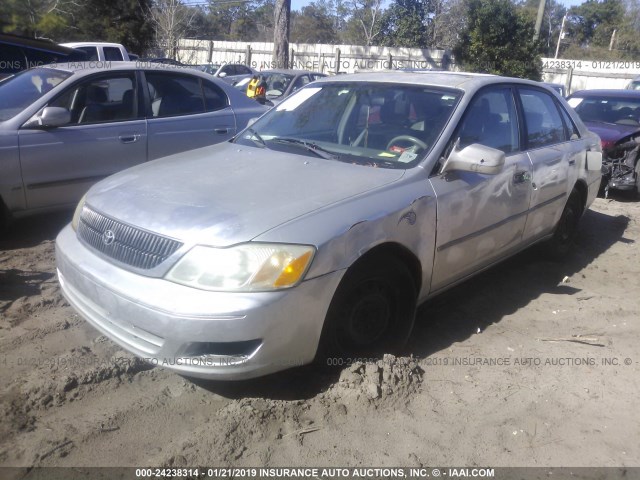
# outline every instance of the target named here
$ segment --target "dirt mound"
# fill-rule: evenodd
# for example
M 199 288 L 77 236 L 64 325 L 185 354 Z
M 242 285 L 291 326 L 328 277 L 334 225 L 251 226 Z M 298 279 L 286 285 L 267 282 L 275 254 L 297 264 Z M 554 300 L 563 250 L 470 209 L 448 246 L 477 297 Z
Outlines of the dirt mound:
M 419 390 L 424 372 L 414 357 L 397 357 L 386 353 L 381 361 L 373 362 L 355 362 L 342 372 L 338 383 L 329 389 L 327 395 L 335 397 L 352 396 L 362 396 L 377 404 L 382 402 L 402 400 Z

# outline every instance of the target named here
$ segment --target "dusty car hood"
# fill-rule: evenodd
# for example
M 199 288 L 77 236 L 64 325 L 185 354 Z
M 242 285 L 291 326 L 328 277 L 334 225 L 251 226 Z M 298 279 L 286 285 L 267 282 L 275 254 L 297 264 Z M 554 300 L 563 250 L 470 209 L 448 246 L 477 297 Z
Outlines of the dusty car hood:
M 604 141 L 612 141 L 614 142 L 634 133 L 635 132 L 640 131 L 640 128 L 636 126 L 613 124 L 598 122 L 591 122 L 587 121 L 583 122 L 588 129 L 589 130 L 595 133 Z
M 185 241 L 220 246 L 230 245 L 249 240 L 285 222 L 330 204 L 398 180 L 404 175 L 404 170 L 376 168 L 234 144 L 224 143 L 167 157 L 123 171 L 104 180 L 93 187 L 87 197 L 87 205 L 102 213 L 129 224 Z

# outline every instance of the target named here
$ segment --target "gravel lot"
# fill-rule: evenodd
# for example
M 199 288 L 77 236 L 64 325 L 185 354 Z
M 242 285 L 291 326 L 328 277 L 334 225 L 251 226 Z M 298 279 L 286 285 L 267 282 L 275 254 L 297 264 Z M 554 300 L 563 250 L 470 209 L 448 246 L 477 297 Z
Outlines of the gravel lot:
M 582 221 L 575 251 L 562 263 L 548 262 L 535 247 L 422 306 L 406 356 L 330 369 L 304 367 L 250 382 L 222 383 L 188 379 L 137 360 L 90 327 L 63 301 L 54 272 L 54 237 L 69 219 L 69 212 L 17 222 L 10 234 L 0 241 L 0 466 L 392 466 L 640 466 L 640 288 L 640 204 L 621 196 L 612 200 L 598 199 Z M 12 472 L 16 479 L 29 475 L 26 470 Z

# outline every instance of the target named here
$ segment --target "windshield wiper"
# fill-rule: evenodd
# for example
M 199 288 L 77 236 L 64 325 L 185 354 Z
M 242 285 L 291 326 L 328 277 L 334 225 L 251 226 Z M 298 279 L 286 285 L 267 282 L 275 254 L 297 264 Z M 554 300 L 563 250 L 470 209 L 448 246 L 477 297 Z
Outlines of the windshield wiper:
M 289 144 L 294 145 L 298 145 L 324 159 L 333 160 L 338 160 L 339 156 L 330 151 L 325 149 L 314 143 L 303 140 L 292 138 L 286 138 L 278 137 L 270 140 L 277 143 Z
M 251 137 L 248 138 L 251 140 L 255 143 L 263 147 L 267 147 L 268 148 L 264 140 L 257 131 L 256 131 L 252 128 L 248 128 L 245 130 L 251 134 Z

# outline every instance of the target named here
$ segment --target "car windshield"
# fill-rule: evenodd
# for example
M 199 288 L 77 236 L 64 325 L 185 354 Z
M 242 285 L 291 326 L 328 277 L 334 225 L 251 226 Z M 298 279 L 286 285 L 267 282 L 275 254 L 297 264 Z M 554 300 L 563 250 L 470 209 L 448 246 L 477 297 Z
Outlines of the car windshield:
M 640 96 L 636 98 L 596 97 L 573 97 L 568 101 L 584 122 L 597 122 L 635 126 L 640 124 Z
M 390 168 L 408 168 L 416 165 L 430 150 L 441 134 L 461 95 L 460 91 L 400 84 L 334 82 L 317 84 L 302 89 L 271 110 L 236 138 L 236 142 L 248 145 L 303 154 L 351 163 Z
M 48 68 L 35 68 L 20 73 L 0 83 L 0 122 L 5 121 L 15 116 L 60 83 L 71 75 L 71 73 Z
M 267 85 L 266 90 L 266 96 L 270 98 L 274 98 L 282 96 L 287 89 L 294 77 L 293 75 L 281 73 L 273 73 L 264 75 L 265 80 Z

